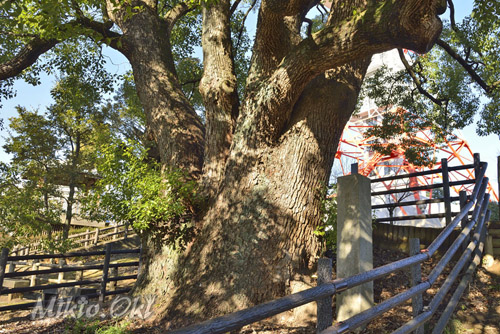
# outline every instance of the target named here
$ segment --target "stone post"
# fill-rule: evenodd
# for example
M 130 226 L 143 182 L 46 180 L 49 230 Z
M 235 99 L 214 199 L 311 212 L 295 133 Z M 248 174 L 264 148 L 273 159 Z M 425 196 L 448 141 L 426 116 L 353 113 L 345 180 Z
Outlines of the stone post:
M 338 178 L 338 192 L 337 199 L 338 205 L 337 228 L 337 278 L 345 278 L 373 269 L 372 232 L 371 203 L 371 190 L 370 179 L 359 174 L 353 174 Z M 337 295 L 336 299 L 337 311 L 337 321 L 343 321 L 373 306 L 373 282 L 369 282 L 359 286 L 345 291 Z

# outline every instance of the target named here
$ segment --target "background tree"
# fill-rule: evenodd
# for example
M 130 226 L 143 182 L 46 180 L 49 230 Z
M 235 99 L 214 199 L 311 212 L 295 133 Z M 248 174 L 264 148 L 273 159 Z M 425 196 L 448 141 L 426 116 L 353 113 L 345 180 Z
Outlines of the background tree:
M 196 210 L 193 239 L 183 250 L 157 236 L 158 222 L 152 221 L 143 232 L 144 270 L 137 283 L 136 292 L 148 292 L 162 296 L 163 314 L 173 321 L 196 321 L 274 298 L 285 293 L 290 281 L 296 279 L 313 267 L 320 246 L 313 232 L 321 220 L 320 205 L 315 191 L 327 183 L 341 131 L 354 110 L 371 55 L 395 48 L 406 48 L 422 54 L 430 50 L 442 31 L 442 23 L 438 16 L 447 8 L 444 0 L 333 1 L 324 26 L 318 32 L 301 28 L 311 21 L 305 16 L 320 2 L 316 0 L 263 0 L 249 4 L 245 1 L 126 1 L 120 0 L 44 1 L 42 7 L 32 1 L 2 2 L 0 22 L 8 32 L 3 33 L 0 77 L 7 85 L 14 76 L 27 76 L 30 71 L 23 71 L 37 62 L 38 57 L 70 41 L 86 38 L 96 43 L 104 43 L 124 54 L 131 63 L 136 89 L 146 118 L 146 131 L 157 146 L 163 169 L 183 169 L 191 180 L 198 180 L 206 202 Z M 193 64 L 196 57 L 178 56 L 176 34 L 191 21 L 198 29 L 203 51 L 202 75 L 198 84 L 201 100 L 183 90 L 183 63 Z M 235 21 L 244 19 L 248 7 L 258 6 L 258 18 L 253 50 L 246 77 L 242 77 L 237 60 L 242 45 L 231 31 Z M 202 106 L 203 118 L 195 112 Z M 179 44 L 184 51 L 190 46 Z
M 101 110 L 99 103 L 101 98 L 100 91 L 90 83 L 74 76 L 68 76 L 60 79 L 51 92 L 55 101 L 54 105 L 49 106 L 45 115 L 41 115 L 36 111 L 28 111 L 22 107 L 18 107 L 19 116 L 11 119 L 10 128 L 12 132 L 4 147 L 7 153 L 13 154 L 12 163 L 20 175 L 18 177 L 26 180 L 35 185 L 40 185 L 38 191 L 43 194 L 44 207 L 49 208 L 49 200 L 62 199 L 66 203 L 64 212 L 65 220 L 62 239 L 66 241 L 74 213 L 73 209 L 78 199 L 77 189 L 82 188 L 89 185 L 93 178 L 95 137 L 106 129 L 104 123 L 106 116 Z M 67 193 L 62 191 L 63 187 L 69 188 Z
M 35 177 L 31 178 L 23 177 L 28 172 L 34 171 L 39 171 L 34 164 L 30 164 L 29 168 L 25 169 L 21 166 L 16 164 L 12 165 L 0 163 L 0 212 L 1 244 L 5 247 L 11 248 L 17 245 L 25 245 L 33 242 L 34 238 L 38 241 L 43 241 L 41 245 L 49 251 L 56 250 L 65 250 L 65 243 L 58 240 L 52 239 L 51 233 L 54 227 L 60 224 L 60 217 L 62 209 L 59 203 L 52 200 L 52 195 L 56 193 L 56 189 L 42 179 Z M 45 233 L 47 237 L 42 240 L 40 240 L 40 236 Z
M 499 8 L 493 1 L 475 1 L 472 13 L 461 22 L 455 20 L 455 9 L 453 1 L 449 0 L 449 15 L 436 46 L 427 55 L 398 50 L 404 69 L 400 71 L 392 71 L 386 67 L 382 68 L 365 83 L 364 94 L 372 98 L 380 106 L 400 106 L 410 113 L 386 113 L 383 124 L 366 133 L 367 136 L 378 135 L 382 141 L 408 133 L 408 128 L 422 129 L 428 127 L 432 128 L 437 144 L 445 137 L 450 138 L 453 130 L 462 128 L 473 123 L 475 114 L 479 114 L 476 130 L 479 135 L 500 134 L 500 114 L 498 113 L 500 100 L 500 79 L 497 40 L 500 33 Z M 430 160 L 426 153 L 429 148 L 422 145 L 414 138 L 407 138 L 401 144 L 409 154 L 409 159 L 421 165 Z M 375 148 L 382 152 L 390 151 L 391 147 L 379 145 Z M 401 126 L 386 126 L 389 124 L 401 124 Z

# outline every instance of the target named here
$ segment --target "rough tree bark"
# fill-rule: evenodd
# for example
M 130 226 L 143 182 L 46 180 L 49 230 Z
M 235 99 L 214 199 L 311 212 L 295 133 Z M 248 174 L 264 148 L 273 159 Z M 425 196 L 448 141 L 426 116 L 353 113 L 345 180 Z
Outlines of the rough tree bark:
M 223 314 L 286 294 L 290 281 L 311 269 L 318 254 L 318 243 L 312 232 L 320 221 L 318 192 L 328 180 L 337 144 L 343 128 L 354 109 L 360 88 L 371 54 L 389 49 L 400 44 L 426 52 L 440 33 L 440 23 L 436 16 L 436 3 L 429 2 L 390 8 L 368 8 L 365 20 L 367 26 L 351 31 L 352 25 L 360 25 L 361 17 L 346 24 L 341 17 L 348 18 L 353 9 L 365 6 L 365 1 L 354 1 L 329 19 L 332 27 L 303 42 L 299 32 L 304 13 L 315 1 L 262 1 L 253 58 L 245 98 L 242 102 L 231 145 L 218 191 L 212 205 L 201 220 L 196 240 L 181 254 L 167 247 L 157 248 L 147 245 L 146 268 L 138 286 L 140 292 L 161 294 L 165 308 L 163 312 L 174 326 Z M 206 105 L 212 103 L 228 125 L 224 129 L 230 129 L 231 103 L 222 108 L 220 102 L 224 98 L 215 84 L 207 94 L 207 87 L 202 87 Z M 417 13 L 423 9 L 418 6 L 425 6 L 426 30 L 418 29 L 422 23 Z M 389 21 L 394 11 L 403 16 L 399 21 Z M 206 67 L 205 78 L 214 74 L 206 72 L 216 69 Z M 227 52 L 228 48 L 215 49 L 211 52 Z M 416 16 L 408 22 L 406 15 Z M 410 39 L 409 31 L 416 34 Z M 329 68 L 335 68 L 323 74 Z
M 226 313 L 283 295 L 287 290 L 289 282 L 312 268 L 320 246 L 312 233 L 321 221 L 318 192 L 327 183 L 340 135 L 355 106 L 370 55 L 397 47 L 408 48 L 424 54 L 430 49 L 441 32 L 441 22 L 437 16 L 446 6 L 446 0 L 369 0 L 333 1 L 329 19 L 322 30 L 305 38 L 299 34 L 305 15 L 318 0 L 261 0 L 255 42 L 244 98 L 238 101 L 229 32 L 230 0 L 221 0 L 203 5 L 203 23 L 204 73 L 200 88 L 206 108 L 206 124 L 202 123 L 181 91 L 175 70 L 169 38 L 174 23 L 190 9 L 185 3 L 178 4 L 162 17 L 158 15 L 157 1 L 150 0 L 118 2 L 107 0 L 107 15 L 121 29 L 121 36 L 107 26 L 79 18 L 80 24 L 112 38 L 111 46 L 122 52 L 131 62 L 138 92 L 146 114 L 148 127 L 158 145 L 164 165 L 184 168 L 205 183 L 208 207 L 198 216 L 196 236 L 185 250 L 176 250 L 146 236 L 143 241 L 145 265 L 136 287 L 136 293 L 153 293 L 159 296 L 158 304 L 164 307 L 159 316 L 172 320 L 174 326 Z

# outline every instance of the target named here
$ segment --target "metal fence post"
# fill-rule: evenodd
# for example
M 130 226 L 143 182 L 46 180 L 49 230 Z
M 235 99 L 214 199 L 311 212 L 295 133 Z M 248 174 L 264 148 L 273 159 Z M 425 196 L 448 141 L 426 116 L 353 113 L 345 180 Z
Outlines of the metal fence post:
M 467 202 L 467 195 L 466 191 L 461 191 L 459 192 L 460 210 L 462 211 Z M 463 253 L 464 252 L 465 252 L 470 241 L 470 233 L 464 241 L 461 248 Z M 465 215 L 461 222 L 461 228 L 463 229 L 466 225 L 468 222 L 468 215 Z
M 333 322 L 332 300 L 333 296 L 330 296 L 323 299 L 317 301 L 317 332 L 318 334 L 325 329 L 331 326 Z M 317 282 L 318 286 L 332 281 L 332 277 L 333 267 L 331 258 L 318 258 L 317 277 L 318 275 Z
M 445 216 L 446 226 L 450 224 L 452 219 L 451 214 L 451 205 L 450 194 L 449 175 L 447 159 L 445 158 L 444 157 L 441 161 L 442 176 L 443 182 L 443 193 L 446 218 Z
M 3 248 L 0 257 L 0 291 L 3 287 L 3 284 L 5 273 L 7 262 L 7 258 L 9 253 L 9 249 L 7 248 Z
M 85 271 L 81 270 L 75 273 L 75 281 L 79 282 L 83 280 L 84 272 Z M 83 264 L 83 262 L 81 261 L 76 262 L 77 266 L 82 266 Z
M 473 155 L 474 167 L 474 171 L 476 180 L 480 172 L 480 154 L 478 153 L 474 153 Z
M 411 283 L 412 287 L 417 285 L 421 282 L 422 278 L 421 271 L 421 264 L 416 264 L 411 266 L 410 270 L 411 276 Z M 414 318 L 418 316 L 422 312 L 423 308 L 423 303 L 422 294 L 418 294 L 412 298 L 412 309 Z M 409 243 L 410 256 L 416 255 L 420 253 L 420 238 L 410 238 Z M 424 326 L 420 326 L 413 332 L 416 334 L 424 334 Z
M 111 245 L 109 242 L 105 247 L 105 257 L 103 267 L 103 272 L 102 276 L 100 293 L 99 298 L 99 302 L 102 303 L 104 302 L 105 298 L 106 291 L 106 287 L 108 279 L 109 268 L 111 253 Z
M 143 251 L 142 242 L 140 246 L 139 257 L 139 263 L 137 271 L 137 279 L 139 279 L 139 277 L 142 271 L 144 263 L 143 256 L 144 256 Z

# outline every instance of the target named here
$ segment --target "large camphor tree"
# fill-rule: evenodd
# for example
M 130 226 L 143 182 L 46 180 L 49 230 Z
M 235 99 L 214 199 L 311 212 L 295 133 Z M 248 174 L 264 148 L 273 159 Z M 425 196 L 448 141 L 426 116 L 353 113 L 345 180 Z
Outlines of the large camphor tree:
M 258 7 L 257 27 L 249 69 L 243 86 L 238 84 L 235 44 L 231 34 L 232 21 L 246 1 L 214 0 L 209 1 L 147 0 L 46 0 L 42 1 L 1 1 L 2 45 L 0 79 L 7 83 L 17 76 L 29 76 L 24 71 L 34 66 L 41 55 L 82 37 L 106 44 L 122 53 L 131 64 L 138 95 L 146 117 L 147 132 L 157 145 L 162 166 L 183 169 L 191 179 L 197 180 L 203 195 L 203 204 L 192 208 L 193 236 L 184 248 L 177 242 L 164 242 L 160 231 L 171 230 L 172 224 L 185 224 L 184 220 L 152 222 L 142 234 L 145 264 L 135 292 L 158 294 L 162 318 L 191 322 L 220 315 L 286 294 L 290 281 L 312 268 L 320 247 L 313 232 L 321 220 L 319 193 L 328 181 L 339 138 L 356 105 L 364 76 L 373 54 L 396 48 L 405 48 L 424 54 L 431 49 L 442 32 L 442 23 L 438 16 L 446 10 L 446 0 L 334 0 L 322 28 L 313 33 L 307 28 L 311 21 L 305 16 L 320 0 L 269 0 L 253 1 L 252 6 Z M 202 11 L 201 33 L 203 52 L 203 73 L 199 85 L 205 117 L 200 117 L 183 90 L 172 42 L 177 24 L 196 11 Z

